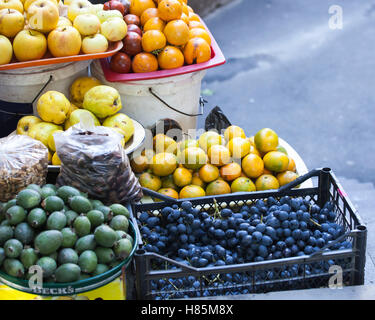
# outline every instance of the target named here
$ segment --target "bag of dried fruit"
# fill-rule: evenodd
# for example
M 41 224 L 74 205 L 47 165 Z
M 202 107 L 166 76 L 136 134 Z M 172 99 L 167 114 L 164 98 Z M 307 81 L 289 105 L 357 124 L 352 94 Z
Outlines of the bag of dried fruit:
M 86 193 L 91 197 L 100 200 L 106 204 L 133 202 L 138 202 L 143 196 L 141 187 L 136 177 L 131 169 L 129 160 L 121 144 L 122 135 L 109 128 L 94 125 L 88 118 L 86 123 L 82 122 L 72 127 L 68 130 L 64 132 L 56 132 L 54 136 L 57 154 L 61 161 L 61 166 L 57 181 L 57 186 L 68 185 L 75 187 L 82 192 Z
M 30 184 L 45 185 L 48 169 L 48 149 L 39 141 L 25 135 L 11 135 L 0 139 L 0 201 L 3 202 L 7 201 L 15 197 L 19 191 L 25 188 Z

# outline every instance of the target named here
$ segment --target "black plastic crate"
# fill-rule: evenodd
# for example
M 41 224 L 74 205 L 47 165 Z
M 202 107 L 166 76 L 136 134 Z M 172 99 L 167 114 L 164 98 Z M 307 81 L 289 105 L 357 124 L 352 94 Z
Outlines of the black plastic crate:
M 348 240 L 351 244 L 351 249 L 331 250 L 324 250 L 308 255 L 257 262 L 227 265 L 215 267 L 197 268 L 187 265 L 152 252 L 145 252 L 139 228 L 137 230 L 140 239 L 139 248 L 135 254 L 137 299 L 175 299 L 230 295 L 260 293 L 311 288 L 327 287 L 330 279 L 333 274 L 329 272 L 331 265 L 340 266 L 342 271 L 343 285 L 347 286 L 364 284 L 364 273 L 367 231 L 362 221 L 345 192 L 329 168 L 315 170 L 293 183 L 276 191 L 241 193 L 219 196 L 189 199 L 195 208 L 211 212 L 218 208 L 224 208 L 230 206 L 234 211 L 244 205 L 250 205 L 260 199 L 264 200 L 270 197 L 278 199 L 285 196 L 294 197 L 301 197 L 322 207 L 328 200 L 334 204 L 334 210 L 337 214 L 336 222 L 345 228 L 345 233 L 337 241 Z M 166 205 L 165 201 L 146 204 L 136 204 L 132 205 L 134 223 L 137 227 L 136 216 L 145 211 L 157 215 Z M 310 177 L 318 177 L 318 187 L 298 189 L 290 189 Z M 173 203 L 180 206 L 185 199 Z

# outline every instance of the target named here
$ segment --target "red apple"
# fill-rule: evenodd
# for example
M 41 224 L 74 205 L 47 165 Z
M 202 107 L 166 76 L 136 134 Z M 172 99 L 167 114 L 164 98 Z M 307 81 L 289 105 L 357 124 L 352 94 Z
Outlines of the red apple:
M 111 58 L 110 67 L 112 71 L 119 73 L 127 73 L 131 72 L 131 67 L 132 63 L 131 59 L 127 54 L 120 52 L 118 52 Z
M 142 35 L 142 31 L 137 25 L 133 24 L 129 24 L 128 27 L 128 32 L 133 32 L 138 33 L 141 37 Z
M 130 56 L 134 56 L 141 52 L 142 52 L 142 40 L 141 36 L 137 33 L 133 32 L 128 32 L 126 36 L 123 40 L 123 47 L 121 51 L 125 53 Z
M 137 15 L 131 14 L 127 14 L 129 15 L 125 15 L 124 18 L 125 22 L 129 25 L 130 24 L 134 24 L 140 27 L 141 25 L 140 19 Z
M 125 8 L 124 6 L 120 1 L 116 0 L 110 0 L 112 1 L 105 2 L 103 8 L 103 10 L 116 10 L 120 11 L 123 16 L 125 12 Z

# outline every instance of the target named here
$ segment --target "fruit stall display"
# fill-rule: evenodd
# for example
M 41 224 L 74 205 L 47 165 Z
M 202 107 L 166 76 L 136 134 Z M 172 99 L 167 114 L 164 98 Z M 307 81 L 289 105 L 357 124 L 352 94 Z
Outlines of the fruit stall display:
M 250 192 L 276 189 L 298 178 L 295 161 L 279 143 L 279 138 L 276 132 L 271 129 L 267 128 L 261 130 L 251 137 L 246 137 L 244 130 L 237 126 L 232 125 L 225 130 L 223 136 L 215 131 L 208 131 L 204 133 L 197 139 L 188 139 L 177 142 L 163 134 L 156 135 L 153 140 L 153 150 L 145 150 L 142 155 L 133 157 L 131 163 L 133 171 L 139 174 L 139 180 L 142 186 L 152 190 L 176 199 L 191 198 L 225 194 L 239 192 Z
M 139 230 L 140 240 L 140 248 L 135 255 L 137 275 L 137 294 L 139 299 L 153 299 L 160 300 L 259 293 L 307 288 L 327 287 L 331 276 L 330 267 L 336 265 L 342 268 L 344 285 L 354 285 L 363 284 L 367 230 L 352 204 L 330 169 L 315 170 L 312 175 L 319 177 L 318 187 L 277 191 L 267 191 L 207 197 L 188 201 L 184 200 L 169 203 L 137 204 L 132 207 Z
M 121 272 L 121 268 L 128 265 L 137 245 L 137 238 L 127 208 L 119 204 L 113 204 L 107 207 L 99 200 L 88 199 L 87 195 L 72 187 L 68 186 L 57 187 L 49 184 L 42 186 L 32 184 L 17 194 L 16 198 L 1 205 L 0 246 L 0 275 L 2 282 L 21 291 L 43 295 L 71 295 L 88 291 L 106 284 L 117 278 Z M 43 273 L 43 289 L 29 287 L 28 280 L 33 274 L 28 272 L 30 267 L 35 265 L 40 267 Z

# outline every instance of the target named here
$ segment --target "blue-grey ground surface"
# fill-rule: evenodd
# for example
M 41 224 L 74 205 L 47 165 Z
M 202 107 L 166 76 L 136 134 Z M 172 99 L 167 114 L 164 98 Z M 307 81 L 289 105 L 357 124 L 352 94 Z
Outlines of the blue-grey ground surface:
M 265 127 L 273 128 L 280 136 L 293 146 L 303 159 L 308 168 L 329 167 L 333 169 L 368 227 L 368 243 L 366 273 L 366 284 L 375 283 L 375 188 L 375 92 L 374 88 L 375 66 L 375 1 L 369 0 L 356 1 L 348 0 L 328 1 L 324 0 L 244 0 L 235 2 L 206 17 L 205 21 L 219 44 L 227 60 L 226 65 L 209 70 L 202 84 L 202 91 L 208 103 L 205 115 L 215 106 L 220 106 L 232 122 L 244 128 L 247 134 L 251 135 Z M 329 27 L 329 20 L 332 16 L 329 12 L 330 5 L 339 5 L 343 10 L 343 28 L 334 30 Z M 204 116 L 199 121 L 199 126 L 204 127 Z

